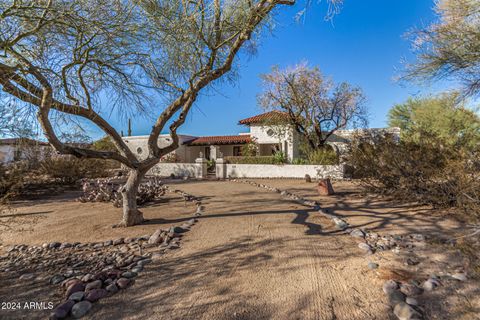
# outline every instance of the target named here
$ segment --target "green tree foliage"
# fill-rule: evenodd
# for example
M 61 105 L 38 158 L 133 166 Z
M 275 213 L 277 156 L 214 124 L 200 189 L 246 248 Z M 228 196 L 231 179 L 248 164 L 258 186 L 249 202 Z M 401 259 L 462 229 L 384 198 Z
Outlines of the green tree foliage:
M 108 151 L 115 151 L 116 149 L 115 145 L 112 140 L 109 136 L 104 136 L 104 137 L 100 139 L 93 142 L 93 149 L 101 151 L 101 150 Z
M 418 98 L 409 98 L 406 102 L 394 106 L 388 113 L 388 122 L 390 126 L 401 128 L 402 139 L 406 139 L 415 142 L 420 142 L 427 137 L 432 137 L 436 139 L 441 143 L 459 148 L 465 147 L 471 150 L 479 146 L 480 140 L 480 117 L 473 111 L 467 108 L 463 102 L 459 102 L 459 97 L 458 93 L 451 93 L 437 96 Z

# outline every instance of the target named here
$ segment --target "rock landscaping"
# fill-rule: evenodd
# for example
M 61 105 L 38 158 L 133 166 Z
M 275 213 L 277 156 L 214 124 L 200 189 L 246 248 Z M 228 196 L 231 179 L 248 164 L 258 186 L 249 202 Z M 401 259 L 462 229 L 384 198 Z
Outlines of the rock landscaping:
M 64 301 L 60 302 L 52 311 L 50 319 L 79 318 L 89 312 L 95 302 L 127 288 L 135 283 L 135 278 L 143 271 L 144 267 L 153 261 L 160 258 L 165 252 L 179 248 L 182 235 L 190 230 L 197 220 L 193 218 L 179 226 L 174 226 L 168 229 L 158 229 L 154 233 L 132 238 L 119 238 L 106 241 L 89 243 L 63 243 L 57 242 L 45 243 L 40 246 L 14 245 L 9 247 L 6 254 L 0 257 L 0 272 L 7 273 L 9 277 L 16 277 L 21 281 L 33 282 L 34 281 L 56 286 L 63 291 Z M 201 202 L 196 197 L 179 190 L 173 190 L 166 186 L 161 187 L 167 192 L 172 192 L 182 195 L 186 201 L 193 202 L 196 206 L 195 216 L 201 215 L 204 208 Z
M 426 238 L 423 234 L 393 235 L 381 235 L 377 233 L 366 230 L 355 228 L 351 228 L 348 222 L 336 215 L 332 214 L 321 208 L 318 202 L 305 199 L 290 192 L 252 181 L 241 179 L 231 179 L 232 182 L 244 183 L 278 193 L 284 197 L 297 202 L 302 205 L 312 207 L 322 215 L 330 219 L 339 231 L 350 236 L 358 242 L 358 249 L 368 255 L 372 255 L 378 252 L 390 250 L 398 255 L 401 251 L 410 253 L 427 245 Z M 386 281 L 383 286 L 383 290 L 392 309 L 395 316 L 400 320 L 415 320 L 424 319 L 422 307 L 417 299 L 422 295 L 434 290 L 438 287 L 449 281 L 467 281 L 467 276 L 463 270 L 451 274 L 446 274 L 442 276 L 432 275 L 422 281 L 415 280 L 405 281 L 396 281 L 391 279 Z M 408 257 L 405 261 L 405 265 L 410 266 L 417 266 L 421 261 L 415 257 Z M 378 264 L 370 261 L 367 266 L 371 270 L 375 270 L 379 268 Z

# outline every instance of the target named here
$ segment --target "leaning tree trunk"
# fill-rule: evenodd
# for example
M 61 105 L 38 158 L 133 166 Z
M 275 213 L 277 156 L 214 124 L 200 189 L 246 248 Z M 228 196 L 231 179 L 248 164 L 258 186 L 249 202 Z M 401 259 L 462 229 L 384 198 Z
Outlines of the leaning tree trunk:
M 126 184 L 122 187 L 121 191 L 123 200 L 123 218 L 119 225 L 125 227 L 131 226 L 142 223 L 144 220 L 142 212 L 137 208 L 137 195 L 139 186 L 146 172 L 135 169 L 137 170 L 132 169 L 128 174 L 128 178 Z

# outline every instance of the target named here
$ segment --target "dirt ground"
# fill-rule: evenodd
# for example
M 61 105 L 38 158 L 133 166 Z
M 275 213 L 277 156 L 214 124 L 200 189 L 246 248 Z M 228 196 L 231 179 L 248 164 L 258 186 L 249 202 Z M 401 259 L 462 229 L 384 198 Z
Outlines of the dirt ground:
M 179 182 L 177 188 L 202 198 L 206 208 L 198 223 L 182 238 L 181 249 L 170 252 L 159 261 L 152 263 L 137 277 L 135 285 L 111 297 L 95 303 L 87 318 L 96 319 L 347 319 L 395 319 L 382 291 L 383 278 L 381 270 L 403 269 L 412 273 L 425 274 L 458 267 L 463 261 L 456 251 L 433 246 L 418 253 L 421 263 L 416 266 L 404 266 L 405 255 L 388 252 L 365 256 L 351 237 L 338 232 L 329 220 L 312 209 L 283 198 L 278 194 L 245 184 L 225 181 Z M 111 229 L 111 225 L 120 219 L 120 211 L 107 204 L 82 204 L 74 201 L 75 194 L 69 193 L 38 201 L 32 201 L 16 204 L 12 216 L 0 219 L 12 225 L 11 231 L 3 227 L 0 239 L 4 245 L 16 243 L 39 244 L 50 241 L 89 242 L 151 233 L 158 228 L 180 223 L 191 218 L 194 208 L 175 196 L 170 196 L 164 201 L 143 209 L 146 218 L 151 219 L 149 224 L 126 229 Z M 313 185 L 299 180 L 264 180 L 263 183 L 281 188 L 318 201 L 332 213 L 340 215 L 352 225 L 373 230 L 381 234 L 404 234 L 420 232 L 432 236 L 452 237 L 462 230 L 462 225 L 434 212 L 429 208 L 399 203 L 360 195 L 358 186 L 348 182 L 334 183 L 337 194 L 331 197 L 319 197 Z M 472 280 L 465 283 L 451 283 L 425 298 L 427 319 L 479 319 L 480 309 L 478 280 Z M 40 298 L 38 290 L 29 295 L 30 288 L 19 285 L 13 289 L 0 284 L 0 301 Z M 366 267 L 370 260 L 380 264 L 379 271 L 370 270 Z M 45 312 L 32 312 L 28 318 L 45 318 Z M 57 290 L 53 285 L 43 290 Z

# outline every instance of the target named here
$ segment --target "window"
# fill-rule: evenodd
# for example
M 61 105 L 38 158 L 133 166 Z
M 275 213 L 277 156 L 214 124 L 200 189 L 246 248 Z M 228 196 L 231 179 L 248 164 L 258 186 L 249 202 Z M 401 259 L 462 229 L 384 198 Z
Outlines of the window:
M 269 128 L 266 132 L 269 137 L 270 135 L 270 137 L 274 135 L 274 130 L 270 129 Z
M 233 156 L 241 156 L 241 147 L 239 146 L 234 146 L 233 149 Z
M 142 154 L 143 151 L 141 147 L 138 147 L 136 151 L 137 151 L 137 154 Z

